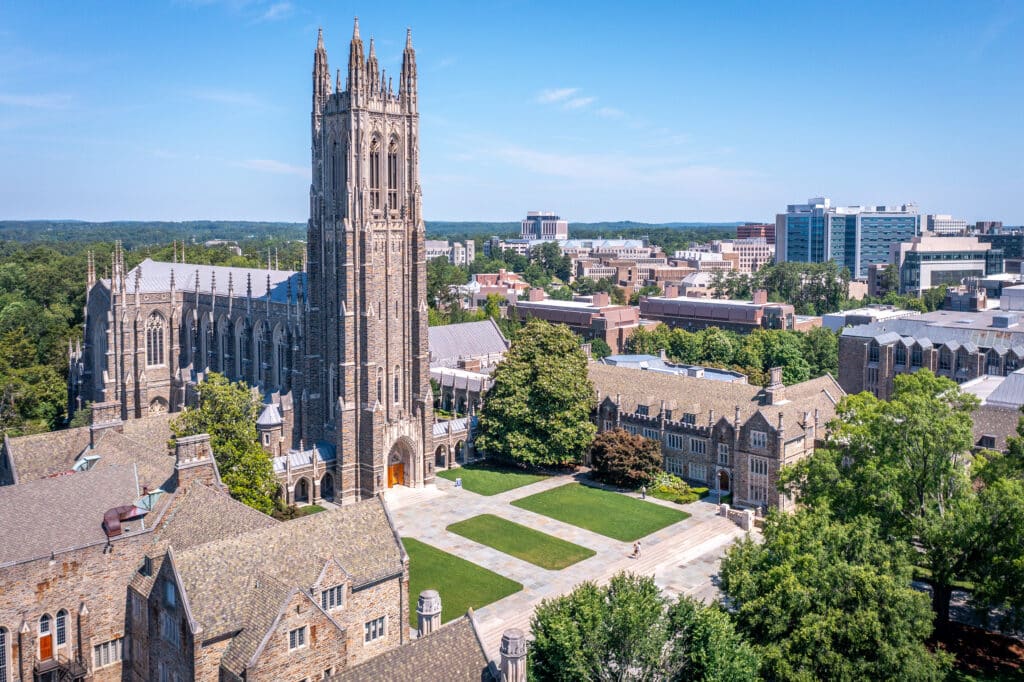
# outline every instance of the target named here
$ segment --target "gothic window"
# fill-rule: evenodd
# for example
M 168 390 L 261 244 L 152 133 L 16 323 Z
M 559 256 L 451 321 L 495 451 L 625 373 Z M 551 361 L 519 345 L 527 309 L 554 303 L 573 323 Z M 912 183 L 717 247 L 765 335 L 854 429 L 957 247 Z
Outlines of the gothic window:
M 911 363 L 912 367 L 922 367 L 923 357 L 922 349 L 919 345 L 915 344 L 911 351 Z
M 895 364 L 903 367 L 906 363 L 906 347 L 902 343 L 898 343 L 895 348 Z
M 48 614 L 43 614 L 39 620 L 38 626 L 39 658 L 42 660 L 50 660 L 53 656 L 52 617 Z
M 8 682 L 8 630 L 5 628 L 0 628 L 0 682 Z
M 879 362 L 880 354 L 880 350 L 879 345 L 875 342 L 873 340 L 869 346 L 869 362 Z
M 57 613 L 56 620 L 56 645 L 59 647 L 63 646 L 67 644 L 67 627 L 68 615 L 67 611 L 62 609 Z
M 381 147 L 379 139 L 374 138 L 371 143 L 369 162 L 369 181 L 371 208 L 376 210 L 381 208 Z
M 939 368 L 942 370 L 948 370 L 952 369 L 952 363 L 953 359 L 952 354 L 948 348 L 944 347 L 940 350 L 939 359 Z
M 399 402 L 400 388 L 400 367 L 396 366 L 394 371 L 393 382 L 393 402 L 397 403 Z
M 394 137 L 390 142 L 387 156 L 388 162 L 387 170 L 388 178 L 388 207 L 392 210 L 398 209 L 398 141 Z
M 377 402 L 383 402 L 383 392 L 384 372 L 383 368 L 378 368 L 377 377 Z
M 147 366 L 164 365 L 164 337 L 165 331 L 164 320 L 159 314 L 154 312 L 149 317 L 146 324 L 146 350 Z

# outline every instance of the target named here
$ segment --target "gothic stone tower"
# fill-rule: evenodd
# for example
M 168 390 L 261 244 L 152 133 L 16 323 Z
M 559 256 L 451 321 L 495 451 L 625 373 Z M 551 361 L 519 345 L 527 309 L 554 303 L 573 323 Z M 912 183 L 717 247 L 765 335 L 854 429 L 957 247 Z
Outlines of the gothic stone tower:
M 325 439 L 336 446 L 339 495 L 344 503 L 368 497 L 391 485 L 421 486 L 433 480 L 432 460 L 424 456 L 431 446 L 433 417 L 427 332 L 425 237 L 418 172 L 418 126 L 416 66 L 410 31 L 407 35 L 397 93 L 378 65 L 372 38 L 365 58 L 357 19 L 350 46 L 346 86 L 342 91 L 340 70 L 333 91 L 322 34 L 318 37 L 313 74 L 312 139 L 312 178 L 308 240 L 309 311 L 306 334 L 306 388 L 302 394 L 303 436 L 307 443 Z

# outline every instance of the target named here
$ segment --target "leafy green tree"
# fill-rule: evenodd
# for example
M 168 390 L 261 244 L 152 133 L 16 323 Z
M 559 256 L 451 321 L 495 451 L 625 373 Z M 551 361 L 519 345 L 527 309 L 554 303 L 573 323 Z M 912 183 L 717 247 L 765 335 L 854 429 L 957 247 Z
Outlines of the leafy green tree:
M 803 355 L 810 367 L 811 376 L 822 376 L 826 374 L 838 375 L 838 335 L 825 327 L 817 327 L 809 330 L 802 335 Z
M 698 680 L 729 682 L 745 682 L 757 679 L 757 659 L 751 647 L 734 631 L 727 615 L 715 607 L 706 607 L 685 598 L 672 605 L 659 590 L 651 577 L 619 573 L 605 587 L 586 581 L 567 595 L 542 601 L 530 621 L 534 641 L 529 650 L 530 678 L 542 681 Z
M 611 348 L 605 340 L 601 338 L 595 338 L 589 341 L 591 348 L 591 354 L 594 359 L 602 359 L 613 354 L 613 352 Z
M 878 522 L 866 517 L 847 523 L 835 522 L 823 511 L 805 510 L 792 514 L 772 514 L 765 523 L 763 544 L 747 538 L 730 548 L 721 564 L 721 587 L 734 614 L 738 630 L 750 640 L 761 657 L 763 677 L 774 680 L 853 680 L 868 679 L 943 680 L 949 664 L 946 656 L 931 653 L 924 644 L 932 628 L 927 596 L 911 588 L 910 547 L 880 539 Z
M 233 383 L 219 373 L 210 373 L 198 386 L 200 401 L 199 408 L 185 410 L 170 422 L 173 437 L 177 438 L 205 433 L 210 434 L 210 444 L 223 481 L 228 487 L 233 498 L 269 515 L 274 509 L 273 497 L 277 486 L 269 457 L 259 446 L 255 423 L 260 405 L 245 382 Z
M 580 461 L 597 431 L 589 417 L 595 400 L 593 387 L 587 375 L 587 360 L 575 335 L 566 327 L 532 319 L 520 331 L 493 375 L 494 382 L 486 397 L 480 416 L 477 446 L 488 453 L 534 465 L 568 465 Z
M 660 442 L 620 429 L 615 429 L 598 434 L 591 447 L 592 475 L 599 480 L 617 486 L 632 488 L 650 484 L 653 479 L 661 470 L 662 458 Z
M 976 397 L 961 392 L 953 381 L 923 370 L 895 376 L 892 399 L 884 402 L 867 393 L 844 397 L 837 407 L 837 418 L 831 427 L 830 448 L 818 450 L 811 457 L 782 472 L 783 483 L 804 505 L 832 511 L 842 522 L 865 516 L 876 519 L 883 537 L 898 539 L 917 548 L 917 561 L 930 571 L 933 585 L 933 605 L 940 623 L 948 620 L 953 581 L 970 573 L 978 548 L 987 541 L 971 518 L 977 511 L 976 492 L 969 477 L 973 441 L 971 413 L 977 405 Z
M 501 318 L 501 310 L 504 300 L 499 294 L 489 294 L 486 299 L 483 308 L 483 316 L 496 320 Z

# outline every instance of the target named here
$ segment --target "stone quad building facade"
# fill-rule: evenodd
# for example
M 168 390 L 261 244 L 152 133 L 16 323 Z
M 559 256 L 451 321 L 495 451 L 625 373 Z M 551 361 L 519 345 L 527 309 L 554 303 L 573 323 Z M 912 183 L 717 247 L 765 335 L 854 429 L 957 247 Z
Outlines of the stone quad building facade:
M 346 504 L 371 497 L 391 485 L 421 486 L 434 480 L 434 402 L 430 387 L 426 287 L 425 236 L 419 175 L 419 129 L 416 61 L 410 33 L 407 38 L 396 90 L 379 67 L 372 39 L 366 56 L 357 23 L 350 45 L 345 88 L 340 71 L 333 85 L 321 34 L 315 49 L 311 124 L 312 170 L 306 263 L 302 272 L 211 266 L 145 261 L 128 271 L 121 248 L 114 251 L 109 277 L 97 278 L 96 263 L 89 259 L 84 341 L 70 353 L 69 412 L 91 404 L 117 403 L 123 421 L 180 409 L 196 401 L 195 386 L 212 370 L 257 387 L 279 416 L 270 415 L 278 441 L 264 446 L 279 458 L 294 453 L 293 461 L 274 462 L 282 480 L 292 480 L 291 467 L 319 468 L 309 500 L 323 496 Z M 289 502 L 303 493 L 289 486 Z
M 694 484 L 732 494 L 733 504 L 740 507 L 788 509 L 793 502 L 777 490 L 780 469 L 807 456 L 826 438 L 826 425 L 835 415 L 835 406 L 846 393 L 830 375 L 784 387 L 779 368 L 771 370 L 771 383 L 766 387 L 671 374 L 590 362 L 589 375 L 597 393 L 596 419 L 599 431 L 623 429 L 661 442 L 665 470 Z

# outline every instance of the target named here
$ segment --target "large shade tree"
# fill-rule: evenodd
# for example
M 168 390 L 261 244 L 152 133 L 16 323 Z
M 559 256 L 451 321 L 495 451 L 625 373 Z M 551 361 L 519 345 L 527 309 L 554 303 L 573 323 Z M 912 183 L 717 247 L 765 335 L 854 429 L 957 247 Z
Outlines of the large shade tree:
M 721 587 L 734 613 L 737 627 L 754 645 L 762 659 L 762 676 L 774 680 L 853 680 L 868 679 L 941 680 L 949 666 L 947 657 L 931 653 L 924 644 L 933 626 L 927 596 L 911 587 L 910 549 L 904 544 L 887 542 L 878 536 L 878 522 L 868 518 L 846 524 L 833 521 L 826 511 L 804 510 L 794 514 L 772 514 L 765 523 L 763 544 L 748 538 L 733 546 L 721 563 Z
M 576 337 L 567 327 L 533 319 L 522 328 L 494 372 L 492 388 L 488 391 L 480 414 L 477 447 L 489 454 L 533 465 L 566 465 L 579 462 L 593 440 L 596 429 L 590 418 L 595 399 L 593 387 L 587 375 L 587 360 Z
M 652 578 L 619 573 L 603 587 L 591 582 L 583 583 L 567 595 L 542 601 L 530 621 L 534 641 L 529 650 L 530 678 L 543 681 L 697 680 L 721 682 L 744 682 L 757 679 L 758 661 L 752 647 L 737 634 L 728 616 L 716 606 L 706 607 L 685 597 L 673 603 L 662 594 Z
M 977 405 L 976 397 L 961 392 L 953 381 L 924 370 L 895 376 L 892 399 L 886 402 L 866 393 L 845 397 L 838 406 L 828 448 L 816 451 L 810 458 L 783 472 L 783 484 L 806 506 L 829 511 L 844 522 L 863 517 L 874 519 L 882 539 L 903 543 L 915 550 L 915 562 L 927 571 L 933 586 L 933 607 L 940 623 L 947 622 L 953 585 L 958 580 L 977 578 L 982 589 L 975 592 L 975 605 L 986 611 L 991 602 L 1013 603 L 1024 561 L 1024 547 L 1006 539 L 1022 537 L 1020 495 L 1018 485 L 997 472 L 1002 463 L 993 462 L 987 482 L 984 475 L 986 460 L 972 457 L 972 412 Z M 993 557 L 993 548 L 998 548 L 1003 557 Z
M 663 458 L 659 441 L 647 438 L 638 434 L 632 434 L 622 428 L 601 432 L 595 439 L 591 447 L 591 461 L 592 475 L 597 479 L 616 486 L 633 487 L 649 484 L 661 469 Z
M 233 383 L 220 373 L 210 373 L 198 386 L 200 399 L 198 408 L 186 410 L 170 422 L 173 437 L 177 438 L 205 433 L 210 434 L 210 445 L 222 479 L 235 499 L 269 515 L 274 509 L 273 496 L 276 486 L 270 458 L 259 446 L 255 423 L 260 405 L 245 382 Z

